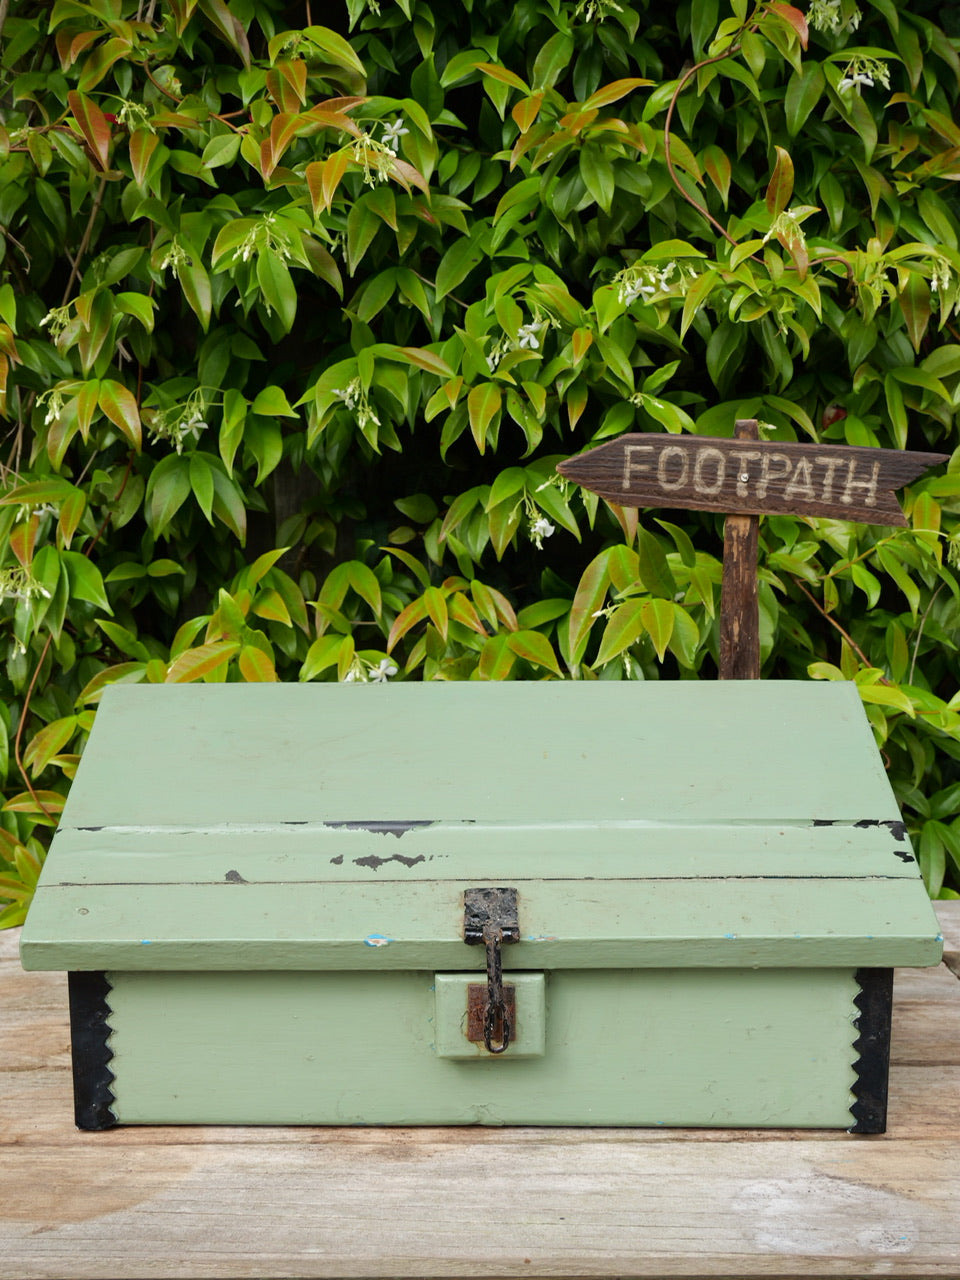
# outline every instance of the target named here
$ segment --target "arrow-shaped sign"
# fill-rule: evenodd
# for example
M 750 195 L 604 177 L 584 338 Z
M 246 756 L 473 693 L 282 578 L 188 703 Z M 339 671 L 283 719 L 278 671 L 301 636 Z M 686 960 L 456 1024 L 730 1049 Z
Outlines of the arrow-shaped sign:
M 948 460 L 948 455 L 858 447 L 658 434 L 627 434 L 559 464 L 558 471 L 565 477 L 619 505 L 637 507 L 669 507 L 752 514 L 771 513 L 829 517 L 874 524 L 907 525 L 893 492 L 935 465 Z
M 657 434 L 627 434 L 561 463 L 556 469 L 566 478 L 620 506 L 699 509 L 726 513 L 720 629 L 719 675 L 721 679 L 757 679 L 760 674 L 759 635 L 756 570 L 758 514 L 769 513 L 827 517 L 874 524 L 908 524 L 893 493 L 929 468 L 948 460 L 948 455 L 847 446 L 759 441 L 757 420 L 737 420 L 735 439 Z

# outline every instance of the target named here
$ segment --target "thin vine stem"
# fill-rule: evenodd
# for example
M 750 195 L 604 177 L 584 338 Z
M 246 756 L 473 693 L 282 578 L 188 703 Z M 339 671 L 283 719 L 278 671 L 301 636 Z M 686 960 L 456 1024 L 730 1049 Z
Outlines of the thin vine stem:
M 89 245 L 96 219 L 101 207 L 106 187 L 106 177 L 101 177 L 99 185 L 83 236 L 72 264 L 72 268 L 61 302 L 61 307 L 65 306 L 69 300 L 73 286 L 79 275 L 81 261 Z
M 799 579 L 793 576 L 793 582 L 827 622 L 837 630 L 861 661 L 865 667 L 873 669 L 873 665 L 860 647 L 845 628 L 831 615 Z M 892 682 L 886 677 L 881 675 L 879 683 L 891 686 Z

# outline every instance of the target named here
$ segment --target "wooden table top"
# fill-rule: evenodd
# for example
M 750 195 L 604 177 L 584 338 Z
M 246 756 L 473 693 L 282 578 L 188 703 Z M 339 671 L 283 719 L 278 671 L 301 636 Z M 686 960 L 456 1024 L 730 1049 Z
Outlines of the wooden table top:
M 116 1280 L 347 1277 L 897 1277 L 960 1277 L 960 902 L 936 904 L 947 942 L 947 961 L 934 970 L 896 972 L 889 1132 L 864 1139 L 838 1132 L 548 1129 L 120 1128 L 95 1135 L 73 1127 L 65 977 L 20 971 L 15 930 L 0 934 L 0 1275 L 17 1280 Z

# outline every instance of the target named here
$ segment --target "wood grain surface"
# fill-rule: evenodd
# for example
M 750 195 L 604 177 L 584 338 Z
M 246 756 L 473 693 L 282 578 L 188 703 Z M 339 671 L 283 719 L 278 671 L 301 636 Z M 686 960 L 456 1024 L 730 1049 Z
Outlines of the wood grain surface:
M 889 1132 L 873 1139 L 810 1131 L 490 1129 L 129 1128 L 84 1135 L 73 1128 L 64 976 L 20 971 L 15 930 L 0 937 L 0 1274 L 21 1280 L 159 1280 L 169 1277 L 221 1280 L 330 1277 L 810 1277 L 953 1277 L 960 1274 L 960 983 L 947 966 L 896 974 Z M 960 956 L 960 903 L 937 904 L 950 958 Z
M 759 680 L 761 667 L 760 654 L 757 562 L 758 554 L 759 516 L 747 514 L 730 514 L 725 519 L 719 646 L 719 679 L 724 680 Z M 735 424 L 735 439 L 740 442 L 757 441 L 759 437 L 759 426 L 756 419 L 738 419 Z
M 770 441 L 747 442 L 724 438 L 631 432 L 558 464 L 557 469 L 564 477 L 619 505 L 716 511 L 728 513 L 778 513 L 904 526 L 907 522 L 893 493 L 929 469 L 948 460 L 948 455 L 840 445 Z

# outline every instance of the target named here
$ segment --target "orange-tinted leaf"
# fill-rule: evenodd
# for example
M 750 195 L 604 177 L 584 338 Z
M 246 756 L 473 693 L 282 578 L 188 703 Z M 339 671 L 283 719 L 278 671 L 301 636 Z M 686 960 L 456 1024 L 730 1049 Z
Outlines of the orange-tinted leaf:
M 562 674 L 551 644 L 545 635 L 535 630 L 524 630 L 508 635 L 507 642 L 512 652 L 534 665 L 550 670 L 558 676 Z
M 526 133 L 536 120 L 544 97 L 544 93 L 535 93 L 521 100 L 514 107 L 511 114 L 521 133 Z
M 530 94 L 530 87 L 514 73 L 499 65 L 487 63 L 476 63 L 476 68 L 493 79 L 518 89 L 528 95 Z
M 568 662 L 572 668 L 580 664 L 590 633 L 596 620 L 595 615 L 602 607 L 610 581 L 608 567 L 608 552 L 603 551 L 592 560 L 582 575 L 575 594 L 569 617 L 567 646 L 569 655 Z
M 138 452 L 142 443 L 142 434 L 140 416 L 135 397 L 124 385 L 112 379 L 103 379 L 100 384 L 98 402 L 102 411 L 118 427 Z
M 572 337 L 572 345 L 574 361 L 576 364 L 580 362 L 592 344 L 593 338 L 592 332 L 588 329 L 580 327 L 575 330 Z
M 278 678 L 274 665 L 268 654 L 258 647 L 251 644 L 242 646 L 237 663 L 245 681 L 250 682 L 275 682 Z
M 65 796 L 50 790 L 39 790 L 35 792 L 36 801 L 29 792 L 18 793 L 3 805 L 3 811 L 26 814 L 38 821 L 52 822 L 62 811 L 65 803 Z
M 186 650 L 169 665 L 167 672 L 167 682 L 193 682 L 211 674 L 235 656 L 241 646 L 238 641 L 216 641 Z
M 807 20 L 803 12 L 791 5 L 776 1 L 767 5 L 768 10 L 778 16 L 794 30 L 798 37 L 802 48 L 806 50 L 808 46 L 809 32 Z
M 313 162 L 307 165 L 305 174 L 315 217 L 322 211 L 329 211 L 336 191 L 349 165 L 349 156 L 344 152 L 337 152 L 321 162 Z
M 35 514 L 31 514 L 28 519 L 15 525 L 8 538 L 8 544 L 19 562 L 25 568 L 29 568 L 33 559 L 34 549 L 39 520 Z
M 77 529 L 86 507 L 86 496 L 81 490 L 76 490 L 61 501 L 58 525 L 58 535 L 63 546 L 68 548 Z
M 307 64 L 302 58 L 279 61 L 276 68 L 294 91 L 302 105 L 306 103 Z
M 440 588 L 430 586 L 424 593 L 422 598 L 424 607 L 428 616 L 445 642 L 448 632 L 448 609 L 445 595 Z
M 109 148 L 111 137 L 109 124 L 104 114 L 94 102 L 79 92 L 69 91 L 68 102 L 80 129 L 89 146 L 95 161 L 101 170 L 107 170 L 109 166 Z
M 401 638 L 414 626 L 426 617 L 426 607 L 422 598 L 413 601 L 402 610 L 395 620 L 391 628 L 387 643 L 387 651 L 389 654 Z
M 30 768 L 34 778 L 38 777 L 52 760 L 71 739 L 77 727 L 77 716 L 68 716 L 49 723 L 32 738 L 23 753 L 23 763 Z
M 488 427 L 500 410 L 502 402 L 502 390 L 496 383 L 486 382 L 472 388 L 467 396 L 468 411 L 471 430 L 479 452 L 483 454 L 486 444 L 486 434 Z
M 197 5 L 197 0 L 169 0 L 170 7 L 174 15 L 177 35 L 181 35 L 190 20 Z
M 635 88 L 652 85 L 653 81 L 649 79 L 632 77 L 615 81 L 603 86 L 592 94 L 581 104 L 583 109 L 588 110 L 608 105 L 623 98 Z
M 510 636 L 496 635 L 488 639 L 482 648 L 477 670 L 480 678 L 490 680 L 503 680 L 508 676 L 515 662 L 515 656 L 509 645 Z
M 96 30 L 88 30 L 77 33 L 72 27 L 59 27 L 56 36 L 56 46 L 63 70 L 69 69 L 83 51 L 99 37 L 100 32 Z
M 295 137 L 302 122 L 300 115 L 289 113 L 282 113 L 275 116 L 271 122 L 270 137 L 264 143 L 262 149 L 262 171 L 265 179 L 272 174 L 280 159 Z
M 487 631 L 471 601 L 460 592 L 456 592 L 448 599 L 449 615 L 453 620 L 466 626 L 482 636 L 487 637 Z
M 723 150 L 714 143 L 705 148 L 701 155 L 703 169 L 719 193 L 726 209 L 728 200 L 732 174 L 731 161 Z
M 151 157 L 159 144 L 159 135 L 146 129 L 137 129 L 130 134 L 129 149 L 132 170 L 135 181 L 140 188 L 144 187 L 145 179 Z
M 453 378 L 453 372 L 444 359 L 434 353 L 425 349 L 414 347 L 396 347 L 394 349 L 400 359 L 438 377 Z
M 768 212 L 774 217 L 788 208 L 794 185 L 794 165 L 788 152 L 780 146 L 775 146 L 777 158 L 772 177 L 766 191 L 765 201 Z

